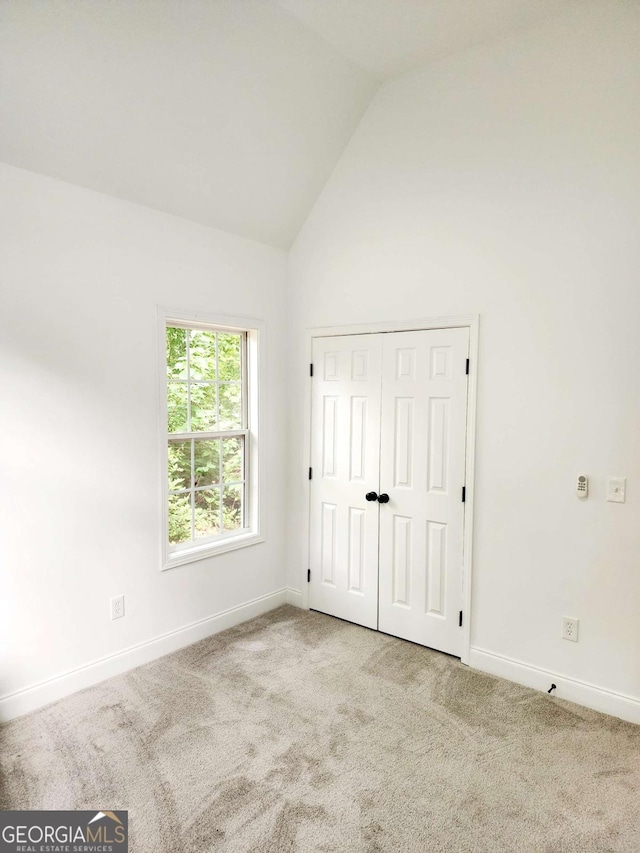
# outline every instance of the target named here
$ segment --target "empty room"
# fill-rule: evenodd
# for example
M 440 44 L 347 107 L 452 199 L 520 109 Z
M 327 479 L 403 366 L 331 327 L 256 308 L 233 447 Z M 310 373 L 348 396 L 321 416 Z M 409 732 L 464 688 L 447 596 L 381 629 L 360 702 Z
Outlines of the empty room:
M 639 0 L 0 0 L 0 853 L 321 853 L 638 853 L 640 848 L 640 4 Z

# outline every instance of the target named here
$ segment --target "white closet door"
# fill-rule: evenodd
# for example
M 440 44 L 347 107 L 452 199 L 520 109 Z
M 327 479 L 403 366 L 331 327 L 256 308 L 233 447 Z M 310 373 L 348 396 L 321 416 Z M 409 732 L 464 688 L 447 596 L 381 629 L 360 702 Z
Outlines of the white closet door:
M 463 520 L 462 488 L 464 484 L 467 386 L 468 329 L 460 328 L 388 334 L 384 335 L 380 472 L 380 492 L 389 494 L 389 502 L 380 505 L 379 630 L 458 656 L 462 653 L 459 614 L 462 603 Z
M 310 510 L 310 607 L 370 628 L 377 628 L 378 610 L 378 504 L 376 500 L 365 500 L 366 493 L 378 491 L 379 472 L 381 368 L 382 340 L 377 334 L 314 339 L 313 348 L 311 481 Z

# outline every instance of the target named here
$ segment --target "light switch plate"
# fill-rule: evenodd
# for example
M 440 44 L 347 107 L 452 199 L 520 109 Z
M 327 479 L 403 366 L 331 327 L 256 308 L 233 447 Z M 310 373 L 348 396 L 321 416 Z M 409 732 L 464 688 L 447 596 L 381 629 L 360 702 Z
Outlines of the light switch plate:
M 606 500 L 610 502 L 618 502 L 623 503 L 625 502 L 626 482 L 626 478 L 615 478 L 611 477 L 608 479 L 607 494 Z

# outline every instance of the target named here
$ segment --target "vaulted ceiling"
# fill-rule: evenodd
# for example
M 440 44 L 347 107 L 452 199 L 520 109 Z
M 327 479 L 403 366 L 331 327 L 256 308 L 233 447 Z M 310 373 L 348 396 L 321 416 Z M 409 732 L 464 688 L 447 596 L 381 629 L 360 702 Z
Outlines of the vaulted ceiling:
M 290 246 L 382 79 L 560 12 L 571 0 L 90 0 L 1 0 L 0 7 L 0 160 L 283 248 Z
M 280 6 L 286 9 L 363 69 L 385 78 L 418 68 L 432 61 L 533 24 L 561 11 L 569 5 L 565 0 L 278 0 Z

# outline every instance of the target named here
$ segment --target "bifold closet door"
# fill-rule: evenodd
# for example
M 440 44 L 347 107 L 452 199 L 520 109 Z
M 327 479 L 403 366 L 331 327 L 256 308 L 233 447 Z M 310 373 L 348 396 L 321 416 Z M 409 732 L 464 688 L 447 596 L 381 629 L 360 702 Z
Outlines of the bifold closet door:
M 357 335 L 315 339 L 313 345 L 310 524 L 310 607 L 317 610 L 375 629 L 378 621 L 378 530 L 379 506 L 372 493 L 377 495 L 379 479 L 382 335 Z
M 466 432 L 468 329 L 459 328 L 401 333 L 384 335 L 380 461 L 380 490 L 389 495 L 389 502 L 380 506 L 379 592 L 379 630 L 458 656 L 461 652 L 460 612 L 462 605 L 462 576 L 464 505 L 462 501 L 462 488 L 465 482 L 465 446 Z

